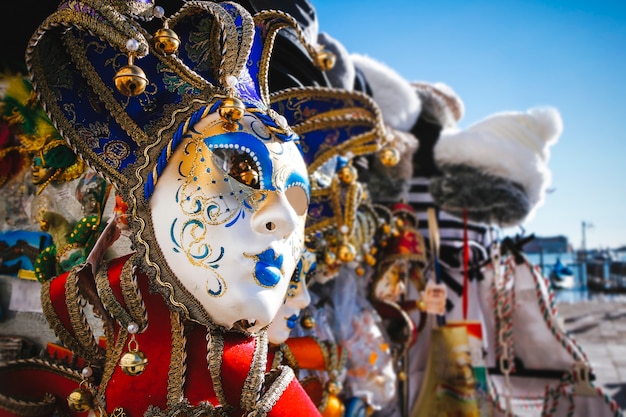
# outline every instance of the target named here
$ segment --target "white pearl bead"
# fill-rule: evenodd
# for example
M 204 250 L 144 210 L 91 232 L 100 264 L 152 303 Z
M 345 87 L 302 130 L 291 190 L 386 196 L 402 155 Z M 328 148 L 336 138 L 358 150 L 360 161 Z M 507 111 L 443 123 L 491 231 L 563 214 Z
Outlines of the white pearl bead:
M 92 377 L 93 372 L 92 368 L 88 367 L 86 367 L 82 369 L 81 374 L 83 378 L 89 378 L 91 375 Z
M 236 85 L 238 81 L 237 77 L 234 76 L 234 75 L 230 75 L 226 77 L 226 83 L 229 88 L 234 88 Z
M 126 49 L 127 47 L 128 51 L 133 52 L 137 51 L 139 48 L 139 43 L 136 39 L 130 38 L 126 43 Z
M 132 322 L 130 324 L 129 322 L 127 329 L 130 334 L 135 334 L 139 331 L 139 327 L 136 323 Z
M 340 232 L 343 234 L 347 234 L 349 231 L 349 227 L 346 225 L 342 225 L 340 228 Z
M 165 14 L 164 8 L 160 6 L 155 6 L 153 10 L 153 16 L 159 19 L 163 18 Z

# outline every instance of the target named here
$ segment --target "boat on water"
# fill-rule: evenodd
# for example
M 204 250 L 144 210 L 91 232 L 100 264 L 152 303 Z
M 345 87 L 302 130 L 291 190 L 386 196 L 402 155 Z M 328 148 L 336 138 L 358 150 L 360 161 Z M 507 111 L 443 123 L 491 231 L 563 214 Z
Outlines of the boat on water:
M 549 275 L 552 286 L 556 289 L 571 289 L 575 287 L 576 283 L 576 279 L 573 271 L 567 266 L 563 264 L 559 257 L 557 258 L 555 263 Z

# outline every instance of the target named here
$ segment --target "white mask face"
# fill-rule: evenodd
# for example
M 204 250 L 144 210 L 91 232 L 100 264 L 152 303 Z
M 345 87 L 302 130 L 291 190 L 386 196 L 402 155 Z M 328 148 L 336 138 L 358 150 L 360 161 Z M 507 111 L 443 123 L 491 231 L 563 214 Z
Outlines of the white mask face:
M 167 264 L 180 282 L 200 303 L 215 323 L 231 329 L 235 323 L 253 333 L 269 324 L 282 304 L 292 275 L 304 245 L 304 230 L 309 192 L 307 169 L 295 142 L 282 142 L 272 135 L 256 116 L 247 113 L 241 121 L 241 129 L 235 132 L 224 132 L 222 119 L 215 113 L 207 116 L 195 125 L 173 153 L 157 183 L 150 201 L 155 237 Z
M 291 331 L 296 325 L 299 319 L 300 312 L 310 304 L 311 300 L 307 285 L 307 275 L 310 271 L 315 269 L 315 255 L 305 249 L 291 281 L 283 304 L 268 329 L 267 333 L 269 342 L 276 345 L 284 342 L 289 338 Z

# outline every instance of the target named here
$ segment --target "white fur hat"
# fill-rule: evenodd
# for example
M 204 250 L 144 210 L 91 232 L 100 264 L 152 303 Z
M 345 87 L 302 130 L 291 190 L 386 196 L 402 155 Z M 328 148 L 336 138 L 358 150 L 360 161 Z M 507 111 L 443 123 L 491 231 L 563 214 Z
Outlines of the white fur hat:
M 421 110 L 421 102 L 412 85 L 394 70 L 388 66 L 368 56 L 352 53 L 351 57 L 354 64 L 364 75 L 368 84 L 372 91 L 373 98 L 381 110 L 384 122 L 394 129 L 407 132 L 411 130 L 418 118 Z
M 445 128 L 449 128 L 455 126 L 457 122 L 461 120 L 464 115 L 464 103 L 452 88 L 446 84 L 441 82 L 432 83 L 420 81 L 416 81 L 411 83 L 417 93 L 422 104 L 421 117 L 427 117 L 433 119 L 432 121 Z
M 476 169 L 489 176 L 506 179 L 521 186 L 526 194 L 530 207 L 530 212 L 543 203 L 545 192 L 551 181 L 551 173 L 547 166 L 550 154 L 549 147 L 556 143 L 562 132 L 562 122 L 560 114 L 557 109 L 550 107 L 544 108 L 532 108 L 525 112 L 504 112 L 493 114 L 463 130 L 456 129 L 444 129 L 434 150 L 435 161 L 444 171 L 447 166 L 468 166 Z

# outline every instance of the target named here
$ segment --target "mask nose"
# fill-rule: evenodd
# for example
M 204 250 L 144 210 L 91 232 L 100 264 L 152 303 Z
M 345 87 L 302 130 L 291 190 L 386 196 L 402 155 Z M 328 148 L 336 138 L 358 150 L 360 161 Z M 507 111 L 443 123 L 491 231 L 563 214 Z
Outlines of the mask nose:
M 293 302 L 295 305 L 295 307 L 301 310 L 305 309 L 311 302 L 311 298 L 307 286 L 305 282 L 301 282 L 300 285 L 293 298 Z
M 266 194 L 253 215 L 252 220 L 252 228 L 258 233 L 278 236 L 280 238 L 285 238 L 294 231 L 298 223 L 298 216 L 294 208 L 290 203 L 286 195 L 281 192 L 271 191 Z

